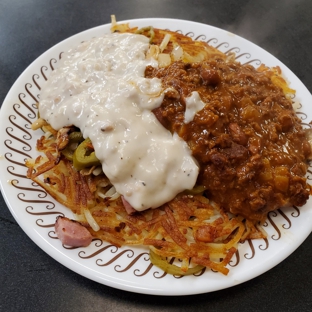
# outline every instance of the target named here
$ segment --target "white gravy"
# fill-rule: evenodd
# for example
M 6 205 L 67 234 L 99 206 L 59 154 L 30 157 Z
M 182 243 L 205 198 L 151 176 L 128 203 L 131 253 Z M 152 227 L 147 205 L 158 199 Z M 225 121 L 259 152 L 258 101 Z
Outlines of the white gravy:
M 198 174 L 198 167 L 187 145 L 177 134 L 173 135 L 162 126 L 151 111 L 162 103 L 163 95 L 161 80 L 156 78 L 150 79 L 144 78 L 145 69 L 147 65 L 158 66 L 157 61 L 153 59 L 146 59 L 145 55 L 149 47 L 149 39 L 142 35 L 130 34 L 110 34 L 80 44 L 77 48 L 64 53 L 58 67 L 52 72 L 41 93 L 39 110 L 41 116 L 57 130 L 65 126 L 72 125 L 79 127 L 84 137 L 89 137 L 93 144 L 97 158 L 101 161 L 104 172 L 119 193 L 138 211 L 157 207 L 172 199 L 180 192 L 186 189 L 192 189 L 195 184 Z
M 197 91 L 193 91 L 189 97 L 185 98 L 186 110 L 185 109 L 184 122 L 187 123 L 192 122 L 194 118 L 196 114 L 196 113 L 203 109 L 205 107 L 205 103 L 201 100 L 200 96 Z

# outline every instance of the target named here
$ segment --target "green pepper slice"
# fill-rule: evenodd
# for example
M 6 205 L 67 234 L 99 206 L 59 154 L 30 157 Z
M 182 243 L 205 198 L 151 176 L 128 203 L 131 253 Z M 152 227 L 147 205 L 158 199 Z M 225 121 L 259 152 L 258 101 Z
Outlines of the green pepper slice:
M 160 268 L 165 272 L 169 274 L 176 275 L 183 275 L 183 276 L 187 275 L 191 275 L 199 272 L 205 267 L 197 264 L 194 268 L 190 268 L 185 272 L 181 270 L 181 268 L 173 264 L 168 263 L 166 259 L 162 256 L 158 255 L 151 250 L 150 251 L 150 260 L 152 264 Z
M 89 167 L 100 165 L 100 162 L 96 156 L 94 151 L 92 148 L 92 144 L 91 140 L 88 138 L 83 141 L 83 142 L 79 144 L 73 155 L 73 164 L 76 169 L 79 170 Z
M 84 139 L 81 132 L 77 131 L 76 131 L 69 134 L 69 142 L 66 148 L 60 152 L 70 161 L 73 161 L 73 157 L 74 151 L 71 147 L 72 144 L 75 143 L 79 144 L 84 141 Z

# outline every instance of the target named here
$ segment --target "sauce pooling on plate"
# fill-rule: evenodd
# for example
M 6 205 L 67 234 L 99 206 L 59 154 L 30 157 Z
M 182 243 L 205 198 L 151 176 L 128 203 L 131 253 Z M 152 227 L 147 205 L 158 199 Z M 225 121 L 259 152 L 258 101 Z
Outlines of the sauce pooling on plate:
M 144 78 L 145 70 L 148 65 L 157 67 L 157 61 L 152 58 L 147 60 L 145 55 L 149 48 L 149 39 L 143 35 L 131 34 L 118 34 L 114 33 L 82 43 L 78 47 L 63 54 L 58 68 L 54 70 L 42 89 L 39 108 L 40 114 L 53 128 L 57 130 L 65 126 L 72 125 L 79 127 L 84 137 L 91 139 L 97 158 L 101 161 L 104 172 L 119 193 L 138 211 L 157 207 L 174 198 L 177 194 L 186 189 L 192 189 L 196 181 L 199 169 L 186 143 L 176 134 L 172 134 L 162 126 L 155 116 L 152 111 L 162 103 L 164 96 L 161 80 L 157 78 Z

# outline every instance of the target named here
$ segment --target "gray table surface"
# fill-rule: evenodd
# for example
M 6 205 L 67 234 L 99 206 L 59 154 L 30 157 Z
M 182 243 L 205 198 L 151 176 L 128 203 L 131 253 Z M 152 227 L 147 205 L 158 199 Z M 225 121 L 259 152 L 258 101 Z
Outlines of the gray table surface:
M 138 18 L 155 17 L 177 18 L 209 24 L 232 32 L 245 38 L 260 46 L 278 58 L 296 74 L 311 92 L 312 88 L 312 0 L 283 0 L 278 1 L 270 0 L 258 1 L 238 0 L 234 1 L 212 0 L 208 1 L 200 0 L 126 0 L 122 1 L 86 0 L 79 1 L 69 0 L 0 0 L 0 103 L 2 103 L 11 86 L 27 66 L 50 47 L 72 35 L 89 28 L 110 22 L 110 14 L 115 14 L 119 20 Z M 290 256 L 267 273 L 235 287 L 211 293 L 180 297 L 161 297 L 131 293 L 115 289 L 96 283 L 73 272 L 54 260 L 33 243 L 17 224 L 7 207 L 1 195 L 0 197 L 0 311 L 239 311 L 312 311 L 312 235 Z

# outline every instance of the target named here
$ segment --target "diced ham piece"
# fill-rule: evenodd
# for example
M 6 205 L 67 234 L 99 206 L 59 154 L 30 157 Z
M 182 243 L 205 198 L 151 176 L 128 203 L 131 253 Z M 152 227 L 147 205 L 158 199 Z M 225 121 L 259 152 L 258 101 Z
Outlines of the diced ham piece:
M 133 213 L 138 212 L 130 205 L 132 204 L 128 203 L 126 199 L 122 196 L 121 197 L 122 201 L 126 211 L 129 215 L 135 214 Z
M 64 245 L 75 247 L 85 247 L 89 245 L 92 241 L 92 236 L 90 232 L 82 225 L 78 222 L 65 217 L 59 216 L 56 221 L 55 226 L 55 231 L 58 237 Z

